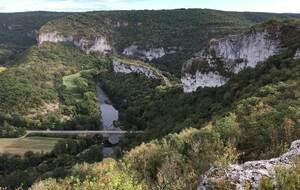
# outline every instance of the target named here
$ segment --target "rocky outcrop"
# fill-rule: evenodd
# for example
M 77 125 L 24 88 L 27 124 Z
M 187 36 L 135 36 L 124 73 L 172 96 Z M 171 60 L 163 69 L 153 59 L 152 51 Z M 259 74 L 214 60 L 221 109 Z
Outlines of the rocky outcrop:
M 167 54 L 171 54 L 176 53 L 176 48 L 174 47 L 167 48 L 167 50 L 161 47 L 159 48 L 153 48 L 145 49 L 141 48 L 137 45 L 131 45 L 124 50 L 122 54 L 127 56 L 141 59 L 145 61 L 150 61 L 161 58 Z
M 210 54 L 203 53 L 203 58 L 210 62 L 212 56 L 219 58 L 224 63 L 226 68 L 235 73 L 239 72 L 246 67 L 251 67 L 253 68 L 260 62 L 266 61 L 270 57 L 274 55 L 278 52 L 279 48 L 279 43 L 277 40 L 273 40 L 270 36 L 270 34 L 266 31 L 261 32 L 257 32 L 253 31 L 248 34 L 237 36 L 232 36 L 228 38 L 224 38 L 219 40 L 212 40 L 210 44 L 209 50 Z M 212 52 L 215 55 L 211 55 Z
M 56 43 L 63 42 L 72 43 L 79 48 L 89 54 L 89 53 L 94 52 L 99 52 L 105 54 L 111 52 L 113 48 L 111 46 L 108 42 L 105 37 L 100 36 L 96 37 L 92 40 L 84 38 L 79 38 L 72 36 L 66 36 L 59 34 L 56 32 L 50 32 L 48 33 L 40 33 L 38 37 L 38 41 L 39 45 L 40 45 L 45 42 L 51 42 Z
M 187 82 L 188 78 L 187 78 L 185 73 L 188 72 L 186 68 L 190 68 L 191 63 L 196 61 L 202 64 L 197 66 L 198 70 L 192 72 L 199 75 L 199 72 L 203 74 L 207 74 L 207 71 L 217 71 L 220 73 L 235 74 L 248 67 L 254 68 L 258 63 L 266 61 L 270 57 L 276 54 L 279 50 L 279 41 L 273 39 L 270 34 L 266 31 L 256 32 L 258 31 L 252 31 L 248 33 L 243 35 L 229 36 L 229 37 L 217 40 L 211 40 L 210 44 L 208 48 L 196 54 L 195 53 L 195 57 L 188 61 L 184 67 L 183 72 L 183 81 L 186 81 L 186 84 L 190 84 L 195 86 L 186 86 L 185 90 L 186 89 L 193 89 L 195 90 L 199 87 L 207 86 L 211 86 L 210 82 L 207 83 L 206 78 L 202 78 L 206 80 L 205 81 L 200 79 L 196 82 L 192 82 L 195 80 L 190 77 L 192 81 Z M 206 70 L 201 70 L 204 66 Z
M 293 158 L 296 156 L 300 156 L 300 139 L 292 143 L 290 148 L 288 152 L 277 158 L 271 159 L 270 160 L 252 161 L 239 165 L 230 165 L 227 169 L 215 168 L 211 168 L 206 174 L 201 177 L 201 181 L 198 190 L 216 189 L 215 184 L 217 182 L 222 182 L 226 181 L 230 183 L 233 189 L 241 190 L 248 189 L 245 187 L 250 185 L 252 190 L 259 188 L 261 178 L 264 176 L 271 178 L 275 178 L 275 168 L 279 166 L 291 168 L 293 164 Z
M 113 66 L 114 72 L 119 73 L 126 73 L 124 74 L 133 73 L 139 73 L 143 74 L 147 77 L 153 79 L 157 79 L 160 77 L 156 75 L 155 71 L 154 71 L 151 69 L 146 67 L 146 66 L 135 64 L 131 64 L 123 62 L 120 60 L 113 60 Z
M 295 52 L 294 59 L 296 60 L 300 60 L 300 49 L 297 49 L 296 54 Z
M 228 80 L 227 78 L 222 76 L 216 72 L 202 73 L 197 71 L 194 75 L 187 73 L 183 74 L 185 75 L 181 77 L 182 87 L 183 85 L 184 92 L 188 93 L 196 91 L 198 87 L 218 87 L 224 85 Z

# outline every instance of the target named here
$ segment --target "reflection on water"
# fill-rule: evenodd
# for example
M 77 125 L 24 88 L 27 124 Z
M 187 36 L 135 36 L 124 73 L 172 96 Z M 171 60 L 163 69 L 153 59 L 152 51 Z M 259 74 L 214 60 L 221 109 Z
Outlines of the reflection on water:
M 108 97 L 102 89 L 101 89 L 99 84 L 97 84 L 96 87 L 97 92 L 98 96 L 98 100 L 100 104 L 101 118 L 101 119 L 103 126 L 103 130 L 110 131 L 117 131 L 121 129 L 115 127 L 114 125 L 114 121 L 117 121 L 119 116 L 118 110 L 115 109 L 111 103 L 111 102 Z M 112 144 L 118 144 L 119 142 L 120 135 L 116 134 L 106 134 L 105 137 L 108 137 L 108 141 Z M 113 149 L 110 147 L 104 147 L 103 150 L 103 154 L 104 156 L 108 156 L 112 154 L 113 153 Z

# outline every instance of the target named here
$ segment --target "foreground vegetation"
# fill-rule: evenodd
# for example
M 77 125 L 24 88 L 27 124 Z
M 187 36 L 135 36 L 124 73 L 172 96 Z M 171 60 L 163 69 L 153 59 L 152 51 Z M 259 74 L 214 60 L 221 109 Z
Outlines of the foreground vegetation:
M 300 189 L 300 156 L 296 158 L 295 159 L 295 165 L 290 168 L 282 167 L 280 167 L 276 168 L 276 176 L 273 180 L 267 177 L 264 177 L 260 185 L 260 190 L 267 190 L 280 189 L 287 190 Z
M 3 149 L 13 154 L 5 153 L 0 154 L 0 187 L 6 187 L 9 189 L 15 189 L 19 187 L 26 189 L 35 181 L 38 179 L 43 179 L 51 177 L 58 178 L 62 178 L 71 173 L 70 170 L 76 163 L 84 163 L 82 162 L 90 163 L 102 161 L 102 148 L 103 138 L 100 136 L 88 137 L 81 137 L 75 136 L 73 137 L 56 138 L 46 137 L 32 137 L 17 139 L 0 139 L 1 146 L 0 152 Z M 30 150 L 26 152 L 25 150 Z

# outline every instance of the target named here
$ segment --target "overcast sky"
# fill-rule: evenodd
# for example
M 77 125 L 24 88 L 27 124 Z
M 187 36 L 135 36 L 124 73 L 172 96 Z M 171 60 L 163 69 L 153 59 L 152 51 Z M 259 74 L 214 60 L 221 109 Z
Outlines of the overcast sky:
M 274 12 L 285 13 L 287 12 L 292 13 L 300 13 L 300 0 L 0 0 L 0 12 L 10 12 L 33 11 L 37 11 L 41 10 L 46 11 L 81 11 L 104 10 L 121 10 L 144 9 L 164 9 L 187 8 L 207 8 L 223 10 L 238 11 Z

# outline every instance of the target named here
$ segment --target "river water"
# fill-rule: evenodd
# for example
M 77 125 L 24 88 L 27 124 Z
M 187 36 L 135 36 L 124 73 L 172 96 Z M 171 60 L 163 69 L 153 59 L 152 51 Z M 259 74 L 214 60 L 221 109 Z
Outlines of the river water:
M 110 131 L 120 131 L 122 130 L 114 126 L 114 121 L 117 121 L 119 117 L 119 113 L 117 109 L 115 109 L 110 100 L 104 91 L 101 89 L 99 84 L 97 83 L 96 87 L 98 98 L 99 103 L 100 105 L 101 117 L 101 121 L 103 126 L 103 130 Z M 117 134 L 105 134 L 104 137 L 108 138 L 108 142 L 112 145 L 118 144 L 120 139 L 121 135 Z M 113 150 L 114 149 L 109 146 L 107 146 L 103 148 L 103 155 L 106 156 L 113 154 Z

